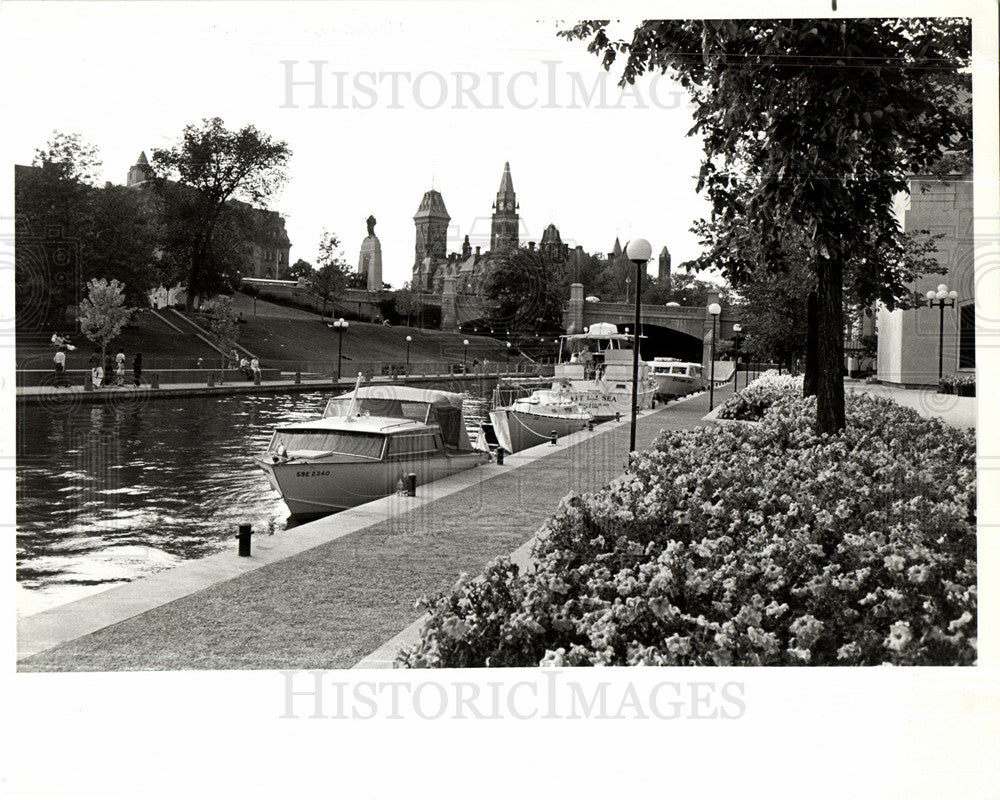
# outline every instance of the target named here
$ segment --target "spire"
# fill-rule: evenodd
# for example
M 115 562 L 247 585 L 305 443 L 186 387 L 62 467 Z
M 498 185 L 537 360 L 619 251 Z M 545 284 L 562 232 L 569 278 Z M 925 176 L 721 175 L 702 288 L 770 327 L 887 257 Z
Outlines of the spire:
M 505 165 L 498 192 L 498 196 L 503 195 L 509 195 L 513 198 L 514 192 L 514 188 L 513 188 L 509 162 L 505 162 Z
M 146 156 L 145 152 L 142 150 L 136 162 L 137 165 L 146 166 L 150 166 Z
M 623 252 L 618 235 L 616 237 L 612 253 L 613 257 L 617 258 L 622 255 Z

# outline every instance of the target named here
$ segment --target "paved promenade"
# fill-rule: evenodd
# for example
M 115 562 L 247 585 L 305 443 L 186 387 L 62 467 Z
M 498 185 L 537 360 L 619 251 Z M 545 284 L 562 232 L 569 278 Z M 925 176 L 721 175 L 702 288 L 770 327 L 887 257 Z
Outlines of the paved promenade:
M 937 417 L 953 427 L 966 428 L 976 428 L 977 416 L 977 398 L 938 393 L 936 389 L 909 389 L 881 384 L 869 384 L 862 381 L 845 380 L 845 390 L 852 391 L 890 399 L 898 404 L 914 409 L 923 417 Z
M 523 546 L 568 491 L 595 491 L 622 472 L 627 457 L 628 422 L 610 423 L 508 458 L 505 466 L 488 465 L 421 488 L 416 499 L 394 497 L 262 539 L 253 559 L 239 559 L 235 552 L 219 554 L 22 620 L 19 626 L 19 652 L 35 652 L 18 663 L 20 671 L 106 671 L 123 670 L 349 668 L 418 619 L 415 599 L 450 587 L 461 572 L 478 575 L 489 561 Z M 641 415 L 636 444 L 645 448 L 663 428 L 695 428 L 707 411 L 707 393 Z M 288 556 L 298 540 L 309 548 Z M 730 389 L 716 390 L 717 403 L 728 396 Z

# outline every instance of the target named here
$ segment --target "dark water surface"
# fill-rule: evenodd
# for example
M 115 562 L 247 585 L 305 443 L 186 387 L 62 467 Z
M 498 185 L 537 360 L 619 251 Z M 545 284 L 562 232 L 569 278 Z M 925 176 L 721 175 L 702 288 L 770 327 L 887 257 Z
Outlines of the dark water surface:
M 289 511 L 251 459 L 264 450 L 275 425 L 319 416 L 330 394 L 317 392 L 285 395 L 195 397 L 79 405 L 73 408 L 19 407 L 16 475 L 18 614 L 30 614 L 191 559 L 236 546 L 235 537 L 239 523 L 252 523 L 255 537 L 285 530 Z

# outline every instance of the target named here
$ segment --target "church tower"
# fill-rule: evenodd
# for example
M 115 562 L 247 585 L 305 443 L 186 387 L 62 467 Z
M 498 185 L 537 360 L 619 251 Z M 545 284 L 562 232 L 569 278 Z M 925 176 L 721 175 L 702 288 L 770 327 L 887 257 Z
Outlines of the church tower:
M 658 281 L 665 282 L 669 287 L 671 278 L 671 256 L 666 246 L 664 246 L 659 254 L 658 263 Z
M 491 237 L 491 250 L 495 252 L 503 250 L 517 249 L 519 243 L 519 218 L 517 213 L 518 207 L 511 177 L 509 162 L 506 162 L 504 169 L 492 216 Z
M 431 189 L 425 193 L 413 218 L 416 226 L 415 260 L 414 266 L 417 270 L 426 258 L 446 259 L 447 255 L 447 231 L 450 219 L 441 194 L 437 190 Z
M 149 164 L 144 151 L 139 155 L 136 163 L 130 167 L 127 178 L 126 186 L 131 186 L 138 185 L 154 178 L 155 174 L 152 168 Z

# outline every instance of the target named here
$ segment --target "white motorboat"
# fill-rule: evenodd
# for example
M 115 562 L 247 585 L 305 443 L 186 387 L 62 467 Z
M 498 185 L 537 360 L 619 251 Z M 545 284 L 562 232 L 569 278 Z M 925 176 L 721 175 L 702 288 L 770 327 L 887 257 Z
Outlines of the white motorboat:
M 616 326 L 610 323 L 594 323 L 585 333 L 561 336 L 559 360 L 555 367 L 552 390 L 577 403 L 597 421 L 629 416 L 632 403 L 633 335 L 619 333 Z M 650 376 L 649 366 L 640 360 L 636 390 L 636 404 L 639 409 L 649 407 L 653 401 L 655 386 Z
M 657 357 L 649 363 L 651 376 L 656 386 L 656 394 L 658 398 L 668 399 L 685 395 L 703 389 L 705 384 L 702 365 L 697 363 L 685 362 L 675 358 Z
M 488 462 L 488 454 L 472 449 L 462 416 L 462 394 L 400 386 L 355 387 L 353 392 L 331 399 L 319 419 L 287 424 L 276 429 L 264 455 L 255 459 L 294 517 L 311 517 L 325 515 L 384 497 L 405 486 L 408 474 L 415 473 L 418 486 Z
M 550 390 L 537 390 L 527 397 L 515 400 L 508 405 L 490 411 L 489 415 L 497 445 L 510 453 L 515 453 L 527 448 L 550 441 L 553 435 L 560 437 L 582 430 L 593 420 L 593 416 L 581 408 L 579 404 L 562 392 Z

